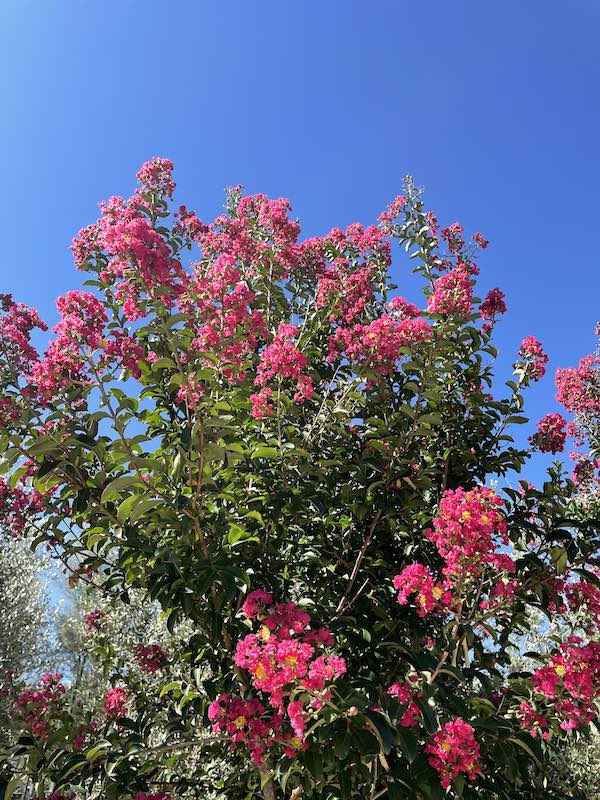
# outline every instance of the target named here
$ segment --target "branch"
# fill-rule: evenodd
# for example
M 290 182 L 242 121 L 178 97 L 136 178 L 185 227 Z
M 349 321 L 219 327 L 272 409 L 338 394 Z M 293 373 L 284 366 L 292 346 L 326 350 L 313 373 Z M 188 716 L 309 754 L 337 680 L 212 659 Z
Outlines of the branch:
M 346 604 L 356 579 L 362 563 L 376 527 L 383 513 L 383 509 L 379 509 L 376 513 L 372 521 L 361 548 L 354 564 L 345 592 L 336 609 L 336 614 L 340 614 Z

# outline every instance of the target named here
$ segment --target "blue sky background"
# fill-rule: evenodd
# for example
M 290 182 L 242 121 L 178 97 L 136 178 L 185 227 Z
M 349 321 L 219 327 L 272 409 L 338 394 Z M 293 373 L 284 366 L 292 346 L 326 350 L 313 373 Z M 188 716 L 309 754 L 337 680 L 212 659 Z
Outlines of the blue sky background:
M 492 242 L 481 261 L 483 289 L 498 285 L 506 292 L 509 311 L 497 330 L 504 379 L 522 338 L 529 333 L 540 338 L 551 357 L 547 378 L 530 391 L 529 413 L 535 419 L 554 409 L 553 369 L 574 363 L 595 347 L 594 325 L 600 318 L 600 275 L 597 237 L 600 122 L 600 4 L 595 0 L 506 0 L 502 2 L 430 0 L 424 4 L 397 0 L 319 0 L 210 3 L 199 0 L 102 0 L 2 0 L 0 7 L 0 151 L 4 164 L 0 214 L 4 229 L 0 289 L 39 308 L 45 318 L 55 323 L 54 297 L 80 284 L 67 248 L 77 229 L 97 218 L 97 200 L 132 192 L 137 167 L 154 154 L 169 157 L 176 163 L 177 198 L 208 220 L 221 210 L 224 186 L 242 182 L 248 190 L 290 197 L 307 237 L 354 221 L 371 222 L 401 188 L 402 177 L 409 172 L 427 189 L 427 201 L 445 224 L 459 219 L 468 231 L 481 230 Z M 411 284 L 407 264 L 403 261 L 393 273 L 402 292 Z

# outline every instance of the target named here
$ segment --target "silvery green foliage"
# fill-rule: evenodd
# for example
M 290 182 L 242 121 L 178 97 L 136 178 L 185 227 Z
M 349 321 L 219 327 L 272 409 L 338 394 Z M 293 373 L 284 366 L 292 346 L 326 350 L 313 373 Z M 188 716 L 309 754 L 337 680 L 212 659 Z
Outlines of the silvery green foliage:
M 575 732 L 567 746 L 555 752 L 551 762 L 548 777 L 551 786 L 557 787 L 566 782 L 577 789 L 581 796 L 589 800 L 600 800 L 600 733 L 593 726 L 588 733 Z M 583 612 L 563 614 L 560 622 L 549 620 L 539 611 L 530 615 L 531 625 L 531 633 L 520 641 L 518 647 L 515 651 L 510 667 L 510 671 L 533 671 L 539 668 L 540 662 L 525 654 L 534 653 L 546 656 L 562 641 L 571 635 L 583 636 Z
M 52 634 L 52 613 L 50 609 L 49 594 L 50 575 L 48 563 L 44 558 L 32 552 L 28 541 L 8 538 L 0 539 L 0 606 L 2 623 L 0 627 L 0 676 L 4 676 L 7 672 L 14 673 L 17 678 L 31 676 L 53 668 L 56 661 L 56 649 Z M 0 695 L 0 745 L 9 739 L 11 710 L 9 701 Z
M 111 662 L 111 669 L 117 662 L 123 675 L 155 692 L 165 675 L 149 675 L 142 672 L 133 656 L 136 643 L 158 644 L 166 651 L 172 653 L 180 649 L 193 633 L 193 625 L 187 621 L 175 626 L 172 634 L 168 630 L 159 603 L 149 603 L 141 590 L 132 589 L 128 594 L 128 602 L 89 587 L 80 588 L 81 584 L 77 588 L 65 589 L 64 603 L 57 620 L 57 633 L 62 661 L 61 668 L 65 676 L 73 708 L 100 708 L 105 694 L 111 686 L 102 662 L 104 648 L 109 647 L 115 660 Z M 204 756 L 201 747 L 191 750 L 173 753 L 179 775 L 202 776 L 200 782 L 206 782 L 206 800 L 224 800 L 226 796 L 215 789 L 223 777 L 225 766 L 223 762 Z M 85 625 L 83 617 L 96 610 L 103 611 L 102 645 L 98 636 Z M 153 744 L 157 745 L 166 738 L 162 729 L 154 731 Z M 183 799 L 189 795 L 181 789 L 177 796 Z M 197 731 L 198 740 L 208 732 Z M 97 796 L 92 794 L 88 800 L 97 800 Z

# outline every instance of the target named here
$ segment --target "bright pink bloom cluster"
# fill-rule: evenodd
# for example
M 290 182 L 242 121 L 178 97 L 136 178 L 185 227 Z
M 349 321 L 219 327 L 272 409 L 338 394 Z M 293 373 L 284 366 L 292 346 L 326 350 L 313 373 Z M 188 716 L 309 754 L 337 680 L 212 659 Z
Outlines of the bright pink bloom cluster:
M 523 701 L 519 706 L 517 713 L 521 726 L 531 734 L 534 738 L 540 735 L 545 739 L 550 738 L 549 729 L 550 725 L 549 721 L 529 704 Z
M 393 220 L 399 216 L 406 203 L 406 196 L 398 195 L 385 211 L 380 214 L 379 218 L 379 222 L 385 226 L 391 224 Z
M 584 618 L 578 620 L 578 624 L 591 633 L 595 633 L 600 627 L 600 587 L 589 581 L 581 579 L 580 581 L 565 584 L 564 591 L 567 604 L 570 610 L 575 612 L 580 611 L 584 611 Z M 591 572 L 600 578 L 600 571 L 596 568 L 590 568 Z
M 127 712 L 128 701 L 124 689 L 116 687 L 108 691 L 103 702 L 103 707 L 107 717 L 114 718 L 123 717 Z
M 556 453 L 560 452 L 564 449 L 566 437 L 566 430 L 565 432 L 566 420 L 558 413 L 556 414 L 548 414 L 536 423 L 538 431 L 529 438 L 531 445 L 542 452 Z
M 518 359 L 514 366 L 523 368 L 527 379 L 535 381 L 540 379 L 544 376 L 548 360 L 548 356 L 543 350 L 541 343 L 534 336 L 527 336 L 523 341 L 518 352 Z
M 255 698 L 243 699 L 223 694 L 210 704 L 208 711 L 208 717 L 212 725 L 213 732 L 226 734 L 232 749 L 239 745 L 244 745 L 249 751 L 253 761 L 259 765 L 263 763 L 265 752 L 271 748 L 277 740 L 282 721 L 283 714 L 275 715 L 272 719 L 267 719 L 265 706 Z
M 46 739 L 51 732 L 51 719 L 61 706 L 65 688 L 60 680 L 62 676 L 58 673 L 49 673 L 41 677 L 36 689 L 29 689 L 22 692 L 16 697 L 16 710 L 22 720 L 24 725 L 32 735 Z
M 104 611 L 96 609 L 83 617 L 83 623 L 88 630 L 94 633 L 101 633 L 106 627 L 104 620 L 105 616 L 106 616 Z
M 483 320 L 485 320 L 483 328 L 488 331 L 492 328 L 497 316 L 506 312 L 507 308 L 505 301 L 505 294 L 498 288 L 493 288 L 486 296 L 480 305 L 479 311 Z
M 169 657 L 160 645 L 156 644 L 152 644 L 146 645 L 142 643 L 137 643 L 134 648 L 134 658 L 139 665 L 141 670 L 146 673 L 151 674 L 155 673 L 164 669 L 168 661 Z
M 43 497 L 37 490 L 18 485 L 11 487 L 8 481 L 0 475 L 0 525 L 6 530 L 10 530 L 14 537 L 22 535 L 27 526 L 35 517 L 41 513 L 44 507 Z
M 563 643 L 558 654 L 552 656 L 548 664 L 535 672 L 531 679 L 534 689 L 552 704 L 555 713 L 562 720 L 560 726 L 565 730 L 571 730 L 587 725 L 596 715 L 594 702 L 600 695 L 600 643 L 594 642 L 582 645 L 577 637 L 571 637 L 567 643 Z
M 271 388 L 264 385 L 275 378 L 294 381 L 296 385 L 293 397 L 295 402 L 301 403 L 312 398 L 314 389 L 312 379 L 309 375 L 305 373 L 308 363 L 306 356 L 295 346 L 294 341 L 298 334 L 297 326 L 281 323 L 272 343 L 266 347 L 262 354 L 258 369 L 255 385 L 263 387 L 261 394 L 250 396 L 253 404 L 253 415 L 258 418 L 267 415 L 268 407 L 264 402 L 269 400 L 272 394 L 272 390 L 268 393 L 263 390 Z
M 0 318 L 0 374 L 7 373 L 7 377 L 17 377 L 28 372 L 33 364 L 38 360 L 38 353 L 30 342 L 32 331 L 36 328 L 43 331 L 47 331 L 47 326 L 41 319 L 37 311 L 22 304 L 15 303 L 10 294 L 0 294 L 0 310 L 5 313 Z
M 309 629 L 312 617 L 293 603 L 280 603 L 273 605 L 271 596 L 258 589 L 258 594 L 253 593 L 248 597 L 245 606 L 250 613 L 248 618 L 261 620 L 262 625 L 258 633 L 248 635 L 236 646 L 235 663 L 250 672 L 255 688 L 269 695 L 271 705 L 277 708 L 283 707 L 283 699 L 291 689 L 298 686 L 317 694 L 325 690 L 326 684 L 333 681 L 345 672 L 345 661 L 336 655 L 316 654 L 319 648 L 333 644 L 333 637 L 327 628 Z
M 153 157 L 150 161 L 146 162 L 140 169 L 137 174 L 137 178 L 142 185 L 142 192 L 150 192 L 170 198 L 175 190 L 175 184 L 172 177 L 173 165 L 170 160 L 158 157 Z
M 436 546 L 446 564 L 442 573 L 447 577 L 479 573 L 485 564 L 492 564 L 498 568 L 505 569 L 512 565 L 512 560 L 504 554 L 495 553 L 495 538 L 499 536 L 503 544 L 508 544 L 506 537 L 507 524 L 500 510 L 504 504 L 503 500 L 487 487 L 479 486 L 467 491 L 460 487 L 455 490 L 446 490 L 440 502 L 438 514 L 433 521 L 433 529 L 426 530 L 426 535 Z
M 361 315 L 374 296 L 374 292 L 372 284 L 373 272 L 373 266 L 369 264 L 354 269 L 349 259 L 338 258 L 321 274 L 317 287 L 316 304 L 318 308 L 328 308 L 330 321 L 340 320 L 347 324 L 351 324 L 355 319 Z
M 428 301 L 428 312 L 461 319 L 467 319 L 472 312 L 473 304 L 473 281 L 466 270 L 458 268 L 443 275 L 434 282 L 433 291 Z
M 445 241 L 451 253 L 459 253 L 464 247 L 465 242 L 463 237 L 464 233 L 464 228 L 460 223 L 456 222 L 441 230 L 441 236 Z
M 261 623 L 258 632 L 247 635 L 236 647 L 235 660 L 236 665 L 250 672 L 253 687 L 268 697 L 270 707 L 276 711 L 269 717 L 263 704 L 255 698 L 244 699 L 223 695 L 208 708 L 214 731 L 226 731 L 234 743 L 245 743 L 257 763 L 262 763 L 264 752 L 276 744 L 282 744 L 289 758 L 305 746 L 303 739 L 308 713 L 305 698 L 299 697 L 285 703 L 291 691 L 301 689 L 313 696 L 308 705 L 315 712 L 329 696 L 331 684 L 346 671 L 345 661 L 335 654 L 324 652 L 322 648 L 332 646 L 335 640 L 327 628 L 310 628 L 311 616 L 293 603 L 273 603 L 272 595 L 260 589 L 249 594 L 243 607 L 244 614 L 250 619 Z M 289 725 L 287 732 L 285 725 L 286 718 Z
M 400 319 L 411 319 L 420 316 L 421 312 L 418 307 L 401 296 L 397 296 L 388 303 L 387 310 L 393 316 Z
M 486 249 L 489 245 L 489 241 L 481 233 L 477 232 L 472 235 L 472 240 L 476 245 L 482 249 Z
M 600 357 L 591 355 L 581 359 L 577 368 L 558 369 L 556 372 L 555 381 L 557 389 L 557 400 L 570 411 L 577 414 L 588 416 L 600 416 Z
M 414 686 L 408 682 L 394 682 L 387 691 L 387 694 L 393 696 L 400 703 L 406 706 L 399 720 L 399 724 L 404 727 L 412 727 L 416 725 L 422 717 L 422 713 L 420 708 L 416 701 L 418 694 Z
M 392 372 L 401 356 L 400 348 L 411 347 L 430 338 L 432 334 L 430 326 L 424 319 L 418 318 L 399 319 L 391 315 L 384 315 L 365 325 L 359 324 L 346 328 L 340 327 L 329 339 L 327 360 L 333 362 L 344 356 L 352 363 L 365 369 L 372 370 L 381 375 L 386 375 Z
M 425 752 L 429 754 L 429 764 L 439 773 L 441 786 L 446 790 L 460 773 L 465 774 L 472 782 L 480 773 L 478 762 L 480 755 L 480 749 L 475 737 L 473 727 L 459 717 L 455 720 L 445 723 L 425 748 Z
M 268 334 L 261 313 L 251 307 L 256 295 L 248 286 L 234 255 L 230 253 L 222 253 L 210 262 L 201 262 L 196 266 L 190 286 L 179 302 L 180 307 L 201 320 L 201 324 L 194 323 L 195 332 L 194 347 L 199 351 L 217 356 L 224 367 L 225 378 L 241 378 L 245 372 L 244 363 Z
M 436 582 L 428 567 L 417 563 L 413 563 L 405 567 L 403 571 L 394 577 L 393 586 L 398 592 L 397 600 L 400 605 L 408 605 L 411 595 L 416 595 L 415 602 L 418 616 L 423 617 L 435 610 L 440 610 L 448 607 L 452 601 L 452 596 L 446 584 Z

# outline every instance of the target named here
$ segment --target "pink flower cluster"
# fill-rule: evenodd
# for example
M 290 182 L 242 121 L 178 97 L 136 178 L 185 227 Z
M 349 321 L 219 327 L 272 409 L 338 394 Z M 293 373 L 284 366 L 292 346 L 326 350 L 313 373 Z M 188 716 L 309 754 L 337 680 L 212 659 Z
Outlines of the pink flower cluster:
M 406 706 L 399 720 L 399 724 L 403 727 L 414 727 L 418 723 L 422 716 L 421 710 L 416 701 L 418 694 L 413 682 L 394 682 L 387 691 L 387 694 L 393 697 L 400 703 Z
M 403 347 L 411 347 L 430 338 L 432 334 L 430 326 L 423 318 L 411 318 L 399 319 L 394 315 L 385 314 L 366 325 L 357 324 L 347 328 L 340 327 L 329 337 L 327 361 L 333 362 L 344 356 L 352 363 L 364 369 L 371 370 L 381 375 L 392 373 L 402 355 L 400 351 Z
M 6 373 L 6 378 L 17 378 L 30 370 L 32 366 L 38 359 L 38 353 L 30 342 L 32 331 L 36 328 L 43 331 L 47 331 L 47 326 L 41 319 L 37 311 L 22 304 L 15 303 L 10 294 L 0 294 L 0 310 L 5 313 L 0 317 L 0 375 Z
M 141 192 L 149 192 L 171 198 L 175 188 L 175 184 L 172 177 L 173 165 L 170 160 L 158 157 L 154 157 L 141 167 L 137 174 L 137 177 L 142 186 Z
M 104 620 L 105 616 L 106 616 L 104 611 L 96 609 L 83 617 L 83 623 L 88 630 L 94 633 L 100 633 L 104 631 L 106 627 Z
M 535 337 L 527 336 L 523 341 L 518 352 L 518 359 L 515 364 L 515 368 L 523 368 L 526 379 L 536 381 L 542 378 L 545 374 L 548 357 L 544 351 L 540 342 Z
M 199 263 L 195 268 L 193 279 L 178 303 L 181 308 L 199 319 L 201 323 L 192 322 L 195 332 L 194 349 L 216 356 L 224 367 L 224 375 L 230 379 L 243 377 L 245 371 L 244 362 L 251 356 L 262 340 L 267 338 L 267 330 L 261 313 L 251 307 L 256 295 L 249 287 L 233 254 L 224 252 L 211 261 Z
M 317 297 L 316 302 L 317 308 L 328 308 L 330 321 L 342 320 L 345 324 L 350 324 L 363 313 L 368 304 L 374 298 L 374 292 L 372 284 L 372 268 L 369 264 L 353 270 L 350 261 L 346 259 L 338 258 L 322 273 L 317 286 Z
M 393 221 L 393 220 L 399 216 L 406 204 L 406 196 L 398 195 L 385 211 L 380 214 L 379 221 L 383 226 L 389 226 Z
M 433 528 L 425 531 L 426 535 L 436 546 L 440 554 L 446 563 L 442 573 L 448 578 L 480 573 L 485 564 L 491 564 L 502 570 L 509 570 L 513 568 L 512 560 L 504 554 L 496 553 L 496 537 L 500 537 L 503 544 L 509 544 L 506 538 L 507 524 L 500 510 L 505 503 L 490 488 L 479 486 L 467 491 L 460 487 L 455 490 L 446 490 L 440 502 L 438 514 L 433 521 Z
M 41 677 L 36 689 L 28 689 L 20 693 L 16 699 L 16 710 L 22 720 L 24 725 L 32 735 L 47 739 L 51 732 L 51 719 L 53 715 L 61 706 L 65 688 L 60 680 L 62 676 L 58 673 L 49 673 Z
M 464 228 L 460 223 L 456 222 L 441 230 L 441 236 L 445 241 L 451 253 L 457 253 L 461 252 L 465 244 L 463 236 L 464 234 Z
M 226 732 L 233 744 L 245 744 L 256 763 L 262 763 L 266 751 L 278 744 L 283 745 L 285 754 L 292 758 L 299 749 L 305 749 L 304 736 L 308 714 L 317 711 L 330 696 L 330 685 L 346 671 L 345 661 L 335 654 L 323 652 L 323 648 L 332 646 L 335 640 L 327 628 L 311 628 L 311 616 L 293 603 L 273 603 L 272 595 L 260 589 L 249 594 L 242 610 L 247 617 L 260 623 L 259 631 L 248 635 L 236 646 L 235 661 L 237 666 L 250 672 L 252 687 L 268 697 L 270 711 L 256 698 L 237 698 L 223 694 L 209 706 L 209 716 L 215 732 Z M 288 701 L 290 693 L 299 690 L 304 694 Z
M 106 693 L 103 703 L 104 710 L 108 718 L 116 718 L 125 716 L 127 712 L 128 701 L 124 689 L 116 687 L 110 690 Z
M 492 328 L 497 316 L 506 312 L 505 294 L 498 288 L 493 288 L 486 296 L 479 307 L 479 311 L 484 322 L 483 329 L 488 332 Z
M 572 611 L 576 612 L 583 611 L 583 618 L 578 620 L 579 625 L 593 634 L 600 628 L 600 587 L 589 581 L 582 579 L 576 582 L 566 583 L 564 589 L 565 597 L 568 608 Z M 596 568 L 590 568 L 591 572 L 600 578 L 600 571 Z
M 33 519 L 43 511 L 44 507 L 43 497 L 37 490 L 18 485 L 11 487 L 8 481 L 0 475 L 0 525 L 11 532 L 14 537 L 21 536 Z
M 558 413 L 556 414 L 548 414 L 536 423 L 538 431 L 529 438 L 531 445 L 542 452 L 554 453 L 555 454 L 562 451 L 565 445 L 566 435 L 565 427 L 567 421 Z
M 586 416 L 600 416 L 600 357 L 591 355 L 581 359 L 577 368 L 557 369 L 555 379 L 557 393 L 556 398 L 568 410 L 574 413 Z
M 133 338 L 121 331 L 112 331 L 112 338 L 105 338 L 104 333 L 108 318 L 102 303 L 91 293 L 84 291 L 72 291 L 57 299 L 57 308 L 62 317 L 53 330 L 58 336 L 49 346 L 42 360 L 32 364 L 29 379 L 43 399 L 48 400 L 56 396 L 59 391 L 71 389 L 74 383 L 84 384 L 91 382 L 90 371 L 94 369 L 91 359 L 96 350 L 101 352 L 98 368 L 108 366 L 115 363 L 130 370 L 136 378 L 141 374 L 137 362 L 145 359 L 145 353 Z
M 277 744 L 286 740 L 281 731 L 284 716 L 281 712 L 268 718 L 265 707 L 257 698 L 244 699 L 233 697 L 227 694 L 223 694 L 210 704 L 208 711 L 208 717 L 212 724 L 213 733 L 225 733 L 232 749 L 239 745 L 245 746 L 248 750 L 253 761 L 260 766 L 264 761 L 265 753 Z
M 552 704 L 554 712 L 561 720 L 560 727 L 565 730 L 572 730 L 587 725 L 596 715 L 595 701 L 600 695 L 600 643 L 593 642 L 583 645 L 578 637 L 570 637 L 569 642 L 561 644 L 560 652 L 552 656 L 548 664 L 535 672 L 531 679 L 534 689 Z
M 403 571 L 394 577 L 393 586 L 398 592 L 397 600 L 400 605 L 408 605 L 411 595 L 416 595 L 415 600 L 418 616 L 423 617 L 435 610 L 441 610 L 448 607 L 452 602 L 452 597 L 447 583 L 437 583 L 428 567 L 417 563 L 413 563 L 405 567 Z
M 473 281 L 466 270 L 458 268 L 440 277 L 434 282 L 433 291 L 428 301 L 428 312 L 436 314 L 441 314 L 463 320 L 468 319 L 472 312 L 473 306 Z
M 446 789 L 459 774 L 464 774 L 473 782 L 481 772 L 478 763 L 480 756 L 480 748 L 474 734 L 474 728 L 459 717 L 452 721 L 445 723 L 424 749 L 429 754 L 428 763 L 439 773 L 441 786 Z
M 445 492 L 440 503 L 438 514 L 433 520 L 433 528 L 424 530 L 427 538 L 434 543 L 445 564 L 442 570 L 443 581 L 436 581 L 429 567 L 416 563 L 408 564 L 402 572 L 394 577 L 393 584 L 398 593 L 397 600 L 400 605 L 407 605 L 414 594 L 418 617 L 423 617 L 433 612 L 451 608 L 454 601 L 452 590 L 453 583 L 462 583 L 464 579 L 478 575 L 490 564 L 499 574 L 497 583 L 491 587 L 489 599 L 479 602 L 482 609 L 499 608 L 513 599 L 518 583 L 505 577 L 515 570 L 514 562 L 508 554 L 497 551 L 497 544 L 507 544 L 507 524 L 500 510 L 504 503 L 490 488 L 479 486 L 467 491 L 460 487 Z
M 297 326 L 281 323 L 273 342 L 266 347 L 262 354 L 258 369 L 255 385 L 263 387 L 259 393 L 252 395 L 250 399 L 253 406 L 253 416 L 259 419 L 272 413 L 270 402 L 272 395 L 272 388 L 264 385 L 276 378 L 295 382 L 295 392 L 293 396 L 294 401 L 300 403 L 311 399 L 314 391 L 312 379 L 305 371 L 308 364 L 307 357 L 295 346 L 294 341 L 298 334 Z
M 152 644 L 146 645 L 142 643 L 137 643 L 134 648 L 134 658 L 139 665 L 141 670 L 146 673 L 152 674 L 162 670 L 166 667 L 169 657 L 160 645 L 156 644 Z
M 318 649 L 334 644 L 333 636 L 327 628 L 310 629 L 311 616 L 293 603 L 280 603 L 272 605 L 272 596 L 258 589 L 259 594 L 250 594 L 243 609 L 249 619 L 257 619 L 263 622 L 258 633 L 248 634 L 236 647 L 235 661 L 238 666 L 248 670 L 251 674 L 254 687 L 268 695 L 272 707 L 282 708 L 284 697 L 296 686 L 316 694 L 324 692 L 327 683 L 333 681 L 345 672 L 345 661 L 336 655 L 317 654 Z

